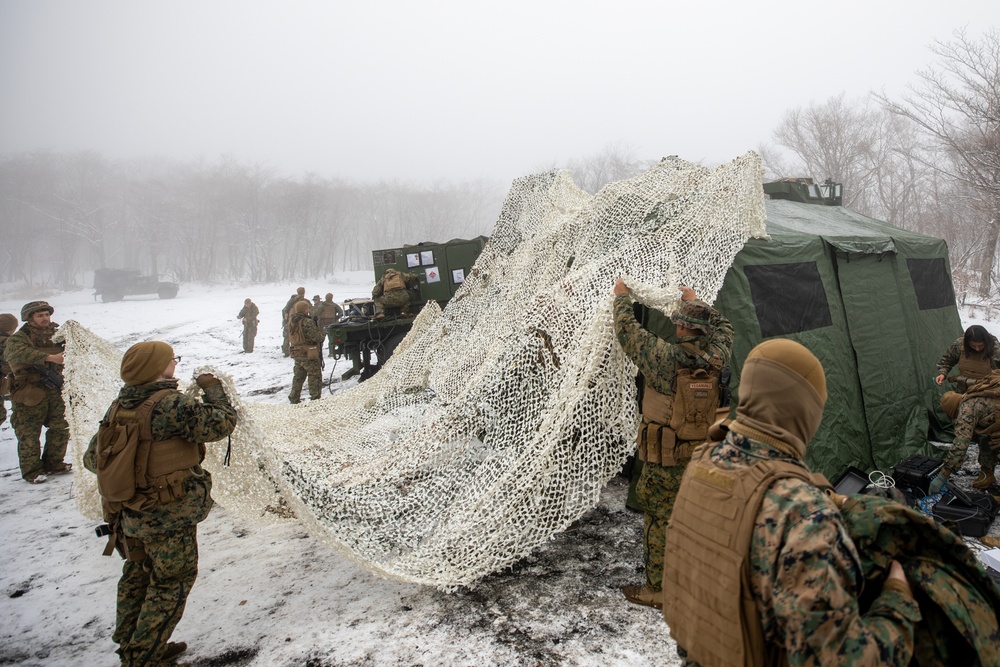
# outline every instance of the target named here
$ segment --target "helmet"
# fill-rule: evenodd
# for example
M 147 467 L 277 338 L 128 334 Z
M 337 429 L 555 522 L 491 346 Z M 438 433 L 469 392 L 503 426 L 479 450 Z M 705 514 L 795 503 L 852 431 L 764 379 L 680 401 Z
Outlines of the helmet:
M 50 316 L 54 313 L 54 308 L 45 301 L 33 301 L 24 305 L 21 310 L 21 320 L 26 323 L 34 313 L 47 310 Z

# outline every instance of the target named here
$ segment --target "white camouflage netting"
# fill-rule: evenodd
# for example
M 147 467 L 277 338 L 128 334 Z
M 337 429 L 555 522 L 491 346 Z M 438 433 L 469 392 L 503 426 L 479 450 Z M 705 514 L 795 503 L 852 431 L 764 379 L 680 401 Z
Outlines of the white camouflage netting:
M 665 311 L 674 308 L 681 284 L 690 284 L 705 301 L 713 302 L 732 259 L 749 237 L 765 235 L 760 159 L 752 152 L 712 170 L 671 157 L 634 179 L 610 184 L 593 197 L 577 188 L 567 172 L 551 172 L 515 180 L 490 240 L 467 280 L 444 311 L 429 302 L 387 365 L 369 381 L 321 400 L 292 407 L 242 402 L 228 377 L 218 373 L 239 410 L 240 424 L 232 438 L 232 467 L 221 465 L 226 446 L 210 446 L 206 466 L 215 476 L 214 497 L 227 509 L 261 521 L 283 515 L 285 503 L 318 539 L 373 571 L 392 578 L 447 588 L 469 584 L 520 559 L 596 505 L 602 488 L 633 451 L 637 416 L 633 366 L 615 340 L 611 312 L 613 283 L 621 274 L 640 299 Z M 67 341 L 66 386 L 74 458 L 79 471 L 82 452 L 118 388 L 121 352 L 72 321 L 61 329 Z M 75 484 L 82 511 L 95 518 L 100 515 L 94 475 L 77 473 Z

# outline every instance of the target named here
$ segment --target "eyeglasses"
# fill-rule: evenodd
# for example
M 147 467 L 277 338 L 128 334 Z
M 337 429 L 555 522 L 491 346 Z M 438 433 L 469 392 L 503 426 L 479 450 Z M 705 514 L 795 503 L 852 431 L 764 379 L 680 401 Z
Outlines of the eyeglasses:
M 181 361 L 182 357 L 180 356 L 176 356 L 172 358 L 174 359 L 173 360 L 178 363 Z

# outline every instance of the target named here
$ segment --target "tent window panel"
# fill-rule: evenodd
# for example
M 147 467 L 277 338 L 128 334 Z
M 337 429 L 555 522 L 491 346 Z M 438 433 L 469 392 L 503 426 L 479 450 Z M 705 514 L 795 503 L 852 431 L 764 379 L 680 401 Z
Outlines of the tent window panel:
M 944 258 L 919 259 L 915 258 L 907 258 L 906 263 L 915 292 L 919 310 L 927 310 L 955 306 L 955 297 L 951 281 L 947 271 Z
M 761 335 L 765 338 L 790 334 L 831 326 L 832 320 L 827 297 L 816 262 L 744 266 L 744 273 L 748 281 L 752 299 L 761 331 Z

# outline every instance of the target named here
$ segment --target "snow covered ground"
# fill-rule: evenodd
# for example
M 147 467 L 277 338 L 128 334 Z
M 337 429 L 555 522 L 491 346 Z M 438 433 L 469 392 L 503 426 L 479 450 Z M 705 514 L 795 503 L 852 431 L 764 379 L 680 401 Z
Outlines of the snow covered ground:
M 609 484 L 599 505 L 568 530 L 509 570 L 487 578 L 474 589 L 452 593 L 382 579 L 329 551 L 292 521 L 277 525 L 257 525 L 230 514 L 218 504 L 199 529 L 200 574 L 173 638 L 191 646 L 178 664 L 195 666 L 472 665 L 668 665 L 680 663 L 658 612 L 625 603 L 618 588 L 641 580 L 641 516 L 624 509 L 625 483 L 618 477 Z M 72 476 L 57 476 L 35 487 L 21 481 L 17 466 L 16 441 L 8 421 L 0 429 L 0 614 L 0 664 L 111 667 L 118 663 L 111 637 L 120 560 L 100 555 L 106 541 L 94 535 L 95 523 L 80 516 L 72 496 Z M 228 372 L 248 402 L 285 404 L 291 380 L 292 362 L 281 355 L 280 311 L 297 285 L 240 287 L 184 285 L 175 300 L 159 300 L 155 295 L 130 297 L 119 303 L 103 304 L 88 290 L 66 293 L 0 291 L 0 311 L 18 315 L 24 302 L 41 298 L 54 305 L 54 322 L 77 321 L 123 350 L 140 340 L 165 340 L 183 357 L 177 373 L 206 364 Z M 372 273 L 364 271 L 338 275 L 330 284 L 305 283 L 307 297 L 332 291 L 337 301 L 370 295 Z M 242 354 L 240 323 L 234 318 L 248 296 L 261 308 L 260 327 L 254 354 Z M 325 377 L 345 371 L 328 360 Z

